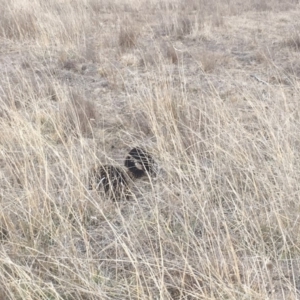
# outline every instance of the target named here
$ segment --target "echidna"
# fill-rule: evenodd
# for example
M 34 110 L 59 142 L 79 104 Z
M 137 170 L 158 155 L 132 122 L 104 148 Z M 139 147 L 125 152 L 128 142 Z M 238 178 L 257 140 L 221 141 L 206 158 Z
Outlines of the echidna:
M 89 190 L 94 190 L 100 191 L 103 187 L 105 194 L 115 201 L 117 201 L 124 197 L 124 195 L 127 200 L 130 194 L 130 190 L 128 185 L 128 181 L 126 173 L 120 168 L 112 165 L 99 165 L 91 169 L 89 176 Z
M 127 157 L 126 158 L 124 163 L 128 170 L 134 178 L 140 178 L 147 174 L 151 175 L 155 175 L 155 168 L 154 170 L 155 163 L 151 155 L 143 149 L 139 147 L 134 147 L 136 148 L 131 149 Z
M 129 182 L 131 179 L 140 178 L 147 174 L 153 176 L 156 174 L 155 169 L 155 162 L 151 155 L 143 149 L 139 147 L 135 147 L 130 150 L 125 160 L 124 164 L 128 171 L 127 173 L 120 168 L 116 166 L 110 165 L 98 165 L 90 170 L 89 177 L 89 190 L 94 190 L 101 191 L 102 188 L 108 196 L 115 201 L 121 200 L 125 196 L 127 200 L 132 193 L 129 186 Z

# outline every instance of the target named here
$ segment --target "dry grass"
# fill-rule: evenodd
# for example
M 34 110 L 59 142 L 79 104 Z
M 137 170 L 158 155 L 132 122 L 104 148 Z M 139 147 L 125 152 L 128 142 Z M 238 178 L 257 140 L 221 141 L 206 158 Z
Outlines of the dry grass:
M 133 48 L 137 43 L 138 33 L 138 28 L 133 25 L 130 21 L 126 20 L 125 19 L 122 23 L 121 21 L 119 32 L 119 46 L 124 50 L 129 48 Z
M 299 34 L 295 31 L 300 14 L 299 3 L 295 1 L 219 1 L 173 0 L 155 1 L 78 1 L 0 1 L 1 53 L 0 104 L 0 299 L 171 299 L 299 299 L 300 254 L 299 187 L 300 178 L 299 51 Z M 139 146 L 150 152 L 159 166 L 157 178 L 136 179 L 131 185 L 133 195 L 129 201 L 113 202 L 103 194 L 88 190 L 87 175 L 93 165 L 106 164 L 124 168 L 124 161 L 129 149 Z
M 298 31 L 294 33 L 289 37 L 288 37 L 285 43 L 286 45 L 287 46 L 294 50 L 299 51 L 300 49 L 300 35 L 299 31 Z

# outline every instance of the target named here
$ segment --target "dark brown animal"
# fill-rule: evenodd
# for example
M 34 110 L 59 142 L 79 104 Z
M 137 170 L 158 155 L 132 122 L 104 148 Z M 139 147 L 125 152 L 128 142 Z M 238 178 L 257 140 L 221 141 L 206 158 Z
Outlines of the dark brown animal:
M 124 198 L 128 199 L 130 195 L 130 191 L 128 183 L 128 178 L 125 172 L 121 168 L 111 165 L 100 165 L 91 169 L 89 176 L 89 190 L 95 190 L 100 191 L 103 189 L 106 195 L 107 195 L 114 201 L 118 201 Z
M 152 176 L 156 176 L 155 166 L 155 162 L 151 155 L 143 149 L 139 147 L 135 147 L 130 150 L 126 158 L 124 163 L 126 168 L 127 168 L 128 172 L 124 172 L 121 168 L 111 165 L 98 165 L 91 169 L 89 173 L 89 177 L 88 190 L 96 190 L 100 193 L 102 189 L 105 194 L 109 196 L 113 201 L 118 201 L 125 198 L 128 200 L 132 193 L 129 186 L 129 182 L 133 179 L 140 178 L 146 175 Z
M 143 149 L 139 147 L 134 147 L 136 148 L 131 149 L 127 157 L 126 158 L 124 163 L 133 178 L 140 178 L 148 174 L 152 176 L 156 174 L 155 173 L 154 167 L 155 163 L 151 155 Z

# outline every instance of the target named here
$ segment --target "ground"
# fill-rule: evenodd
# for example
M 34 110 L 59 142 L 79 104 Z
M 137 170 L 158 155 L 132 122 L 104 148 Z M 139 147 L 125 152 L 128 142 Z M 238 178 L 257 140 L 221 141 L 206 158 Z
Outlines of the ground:
M 22 0 L 0 0 L 0 192 L 0 299 L 275 299 L 300 299 L 300 191 L 300 116 L 300 1 L 258 0 L 207 1 L 201 0 L 118 0 L 112 1 Z M 94 165 L 111 164 L 126 170 L 123 161 L 132 147 L 142 147 L 153 155 L 159 174 L 130 181 L 132 196 L 128 201 L 114 202 L 104 193 L 88 190 L 88 172 Z

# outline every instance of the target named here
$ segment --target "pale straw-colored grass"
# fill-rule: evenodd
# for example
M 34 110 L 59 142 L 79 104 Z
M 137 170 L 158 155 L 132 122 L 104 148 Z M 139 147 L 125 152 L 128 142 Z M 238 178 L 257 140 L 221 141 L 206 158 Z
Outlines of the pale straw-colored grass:
M 299 49 L 295 48 L 297 22 L 300 12 L 296 0 L 284 4 L 279 1 L 263 2 L 251 0 L 243 2 L 181 0 L 147 1 L 128 0 L 124 1 L 8 1 L 0 0 L 0 68 L 0 264 L 0 299 L 299 299 L 299 293 L 300 213 L 299 184 L 300 180 L 299 121 Z M 132 198 L 126 202 L 113 202 L 102 193 L 87 190 L 87 174 L 94 163 L 111 164 L 124 168 L 124 160 L 129 150 L 136 146 L 143 147 L 152 154 L 159 168 L 157 178 L 147 177 L 131 182 Z

